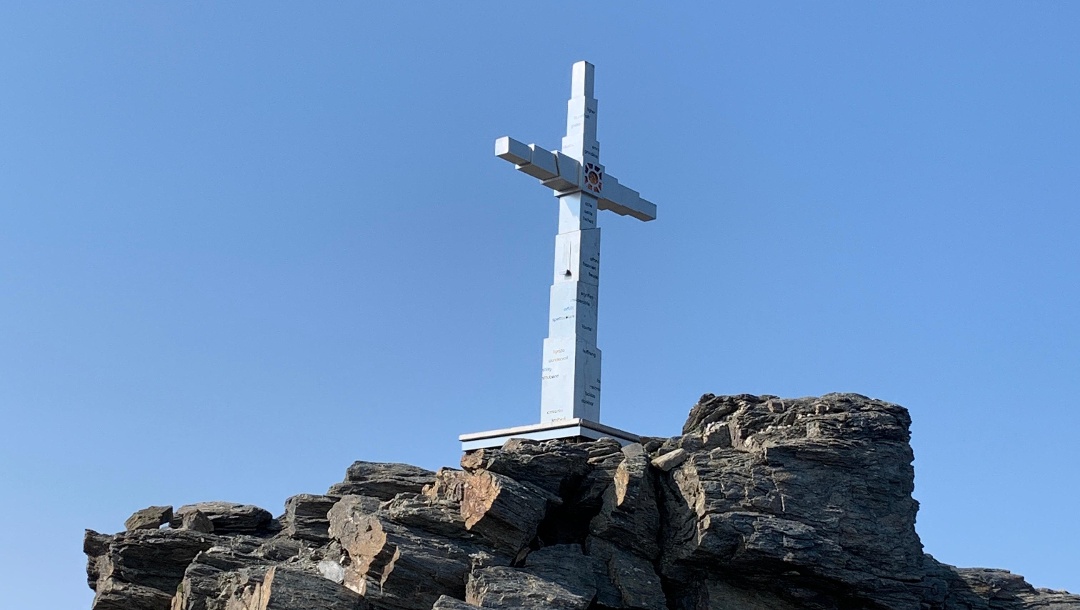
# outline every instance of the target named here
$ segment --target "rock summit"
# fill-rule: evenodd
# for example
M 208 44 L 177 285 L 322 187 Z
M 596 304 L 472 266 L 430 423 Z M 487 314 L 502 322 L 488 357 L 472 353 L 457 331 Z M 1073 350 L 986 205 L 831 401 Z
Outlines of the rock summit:
M 222 502 L 197 503 L 177 508 L 157 506 L 137 511 L 115 536 L 87 531 L 84 542 L 94 610 L 383 610 L 546 609 L 569 610 L 873 609 L 890 610 L 1080 610 L 1080 596 L 1032 587 L 1021 577 L 1002 570 L 954 568 L 924 553 L 915 526 L 914 476 L 908 412 L 900 406 L 854 394 L 831 394 L 816 398 L 783 399 L 772 396 L 706 396 L 694 406 L 680 436 L 621 446 L 616 441 L 509 441 L 501 448 L 466 452 L 459 468 L 433 472 L 402 464 L 355 462 L 327 493 L 293 495 L 277 519 L 260 507 Z

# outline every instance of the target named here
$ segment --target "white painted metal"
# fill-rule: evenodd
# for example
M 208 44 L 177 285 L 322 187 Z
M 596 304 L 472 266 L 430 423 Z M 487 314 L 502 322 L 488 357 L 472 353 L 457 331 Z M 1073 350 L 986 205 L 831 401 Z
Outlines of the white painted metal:
M 495 147 L 495 155 L 517 165 L 522 165 L 531 163 L 531 151 L 527 145 L 508 137 L 503 137 L 496 140 Z
M 461 435 L 459 439 L 462 443 L 463 452 L 488 447 L 499 447 L 512 438 L 521 438 L 535 440 L 544 440 L 579 437 L 592 439 L 611 438 L 623 445 L 640 441 L 640 436 L 591 421 L 580 419 L 566 419 L 558 422 L 546 423 Z
M 540 180 L 543 185 L 553 189 L 559 202 L 559 232 L 556 238 L 553 285 L 551 289 L 548 337 L 544 340 L 540 428 L 530 431 L 528 438 L 557 438 L 577 435 L 595 439 L 597 426 L 621 434 L 620 441 L 638 437 L 599 425 L 601 378 L 601 354 L 596 345 L 599 289 L 600 232 L 596 225 L 597 210 L 607 210 L 647 221 L 656 219 L 656 206 L 608 174 L 600 161 L 600 147 L 597 137 L 597 102 L 594 97 L 593 66 L 583 61 L 573 65 L 571 95 L 568 104 L 566 136 L 562 138 L 561 150 L 552 152 L 533 144 L 527 145 L 506 136 L 495 141 L 495 155 L 514 164 L 517 169 Z M 460 436 L 464 450 L 501 444 L 512 430 Z M 583 422 L 594 426 L 588 434 L 581 432 L 580 426 L 563 426 L 562 422 Z

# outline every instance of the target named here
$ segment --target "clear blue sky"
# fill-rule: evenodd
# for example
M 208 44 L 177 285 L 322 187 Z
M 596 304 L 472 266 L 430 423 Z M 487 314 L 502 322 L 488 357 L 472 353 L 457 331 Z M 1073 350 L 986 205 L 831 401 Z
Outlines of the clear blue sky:
M 433 468 L 457 463 L 459 433 L 534 422 L 538 417 L 540 355 L 557 213 L 551 194 L 492 155 L 492 141 L 502 134 L 556 148 L 563 131 L 571 63 L 584 58 L 595 64 L 603 161 L 612 173 L 659 205 L 659 220 L 647 224 L 605 213 L 599 341 L 604 353 L 604 421 L 642 434 L 675 435 L 701 393 L 767 393 L 793 397 L 848 390 L 903 404 L 912 411 L 920 533 L 927 551 L 949 564 L 1011 568 L 1039 586 L 1080 590 L 1077 468 L 1080 464 L 1080 270 L 1080 4 L 1061 2 L 814 2 L 719 4 L 351 3 L 340 6 L 192 3 L 40 3 L 9 3 L 0 9 L 0 350 L 0 591 L 9 607 L 88 608 L 81 529 L 115 532 L 131 512 L 147 505 L 221 499 L 259 504 L 278 514 L 289 494 L 323 492 L 356 459 L 402 461 Z

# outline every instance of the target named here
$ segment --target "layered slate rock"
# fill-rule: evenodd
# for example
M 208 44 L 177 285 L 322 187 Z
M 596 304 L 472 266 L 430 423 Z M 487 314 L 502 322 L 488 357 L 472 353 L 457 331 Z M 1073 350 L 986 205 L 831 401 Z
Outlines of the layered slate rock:
M 411 465 L 395 463 L 378 463 L 357 461 L 347 469 L 345 481 L 331 486 L 327 495 L 341 496 L 346 495 L 359 495 L 375 497 L 381 500 L 388 500 L 400 493 L 419 493 L 423 487 L 432 483 L 434 479 L 433 472 Z
M 480 550 L 462 540 L 444 537 L 395 522 L 379 509 L 372 513 L 366 511 L 363 503 L 346 497 L 330 511 L 330 533 L 346 552 L 349 560 L 344 572 L 343 584 L 348 588 L 379 602 L 384 607 L 415 609 L 428 609 L 443 594 L 462 598 L 465 592 L 465 583 L 473 563 L 472 555 Z
M 256 506 L 227 502 L 214 501 L 182 506 L 177 509 L 173 518 L 173 527 L 182 527 L 185 516 L 197 512 L 203 514 L 213 527 L 212 531 L 220 534 L 231 533 L 252 533 L 264 531 L 271 528 L 272 517 L 269 512 Z M 189 521 L 189 526 L 198 518 L 196 517 Z
M 699 436 L 702 449 L 688 454 L 666 477 L 666 498 L 672 535 L 666 539 L 662 570 L 671 577 L 688 578 L 680 573 L 723 568 L 724 572 L 753 580 L 785 581 L 785 574 L 791 574 L 790 595 L 798 597 L 807 577 L 829 582 L 853 595 L 867 594 L 892 607 L 918 607 L 922 600 L 919 590 L 906 585 L 922 578 L 923 549 L 914 528 L 917 503 L 911 498 L 914 476 L 906 410 L 895 405 L 851 394 L 835 394 L 817 398 L 793 400 L 752 396 L 716 397 L 708 395 L 692 410 L 681 440 L 685 451 L 688 440 Z M 704 450 L 706 434 L 714 434 L 725 426 L 732 446 Z
M 320 543 L 329 541 L 329 527 L 328 512 L 340 498 L 326 495 L 299 494 L 286 500 L 285 509 L 285 514 L 282 519 L 283 532 L 290 537 Z
M 181 515 L 180 520 L 179 529 L 189 530 L 206 533 L 212 533 L 214 530 L 214 525 L 206 515 L 198 510 L 191 510 Z
M 479 607 L 446 595 L 442 595 L 433 605 L 431 610 L 475 610 Z
M 664 610 L 667 606 L 661 575 L 657 574 L 656 566 L 642 555 L 596 537 L 591 537 L 586 547 L 586 551 L 590 557 L 597 590 L 596 602 L 603 607 L 614 608 L 634 608 L 648 610 Z
M 280 566 L 272 566 L 261 577 L 235 590 L 226 603 L 227 610 L 308 610 L 314 608 L 322 610 L 368 610 L 371 606 L 361 595 L 305 572 Z
M 137 529 L 156 529 L 165 524 L 171 521 L 173 513 L 173 506 L 151 506 L 135 512 L 125 521 L 125 529 L 129 531 Z
M 590 534 L 609 543 L 626 548 L 651 561 L 658 557 L 660 550 L 660 509 L 657 499 L 658 476 L 650 466 L 650 459 L 640 444 L 631 444 L 621 449 L 621 459 L 602 495 L 602 508 L 590 523 Z
M 469 576 L 466 601 L 482 608 L 539 610 L 551 608 L 561 610 L 586 610 L 597 596 L 596 573 L 592 567 L 593 559 L 585 556 L 578 545 L 556 545 L 535 551 L 528 556 L 523 568 L 492 567 L 475 570 Z
M 217 542 L 212 536 L 183 530 L 136 529 L 111 536 L 87 530 L 84 540 L 84 551 L 88 557 L 88 585 L 95 591 L 94 608 L 104 610 L 136 608 L 140 610 L 167 610 L 187 568 L 197 555 Z
M 482 449 L 467 453 L 461 460 L 462 468 L 469 472 L 489 472 L 503 475 L 522 483 L 528 483 L 556 495 L 564 494 L 575 488 L 591 469 L 589 463 L 590 453 L 581 446 L 559 441 L 545 441 L 537 442 L 511 438 L 501 449 Z
M 465 477 L 460 502 L 460 511 L 466 528 L 481 535 L 497 548 L 516 554 L 531 541 L 550 507 L 562 504 L 559 497 L 527 483 L 518 482 L 507 476 L 484 471 L 470 473 Z
M 151 507 L 132 515 L 125 532 L 110 536 L 88 531 L 84 543 L 96 610 L 428 610 L 513 609 L 610 610 L 830 610 L 1080 610 L 1080 596 L 1034 588 L 1021 577 L 1002 570 L 953 568 L 924 554 L 914 527 L 916 511 L 908 414 L 903 407 L 853 394 L 831 394 L 817 398 L 781 399 L 771 396 L 704 396 L 693 408 L 680 437 L 648 438 L 622 448 L 616 441 L 511 441 L 502 447 L 465 453 L 460 470 L 445 468 L 436 473 L 407 465 L 356 462 L 325 495 L 302 494 L 289 498 L 279 520 L 257 506 L 207 501 L 179 508 Z

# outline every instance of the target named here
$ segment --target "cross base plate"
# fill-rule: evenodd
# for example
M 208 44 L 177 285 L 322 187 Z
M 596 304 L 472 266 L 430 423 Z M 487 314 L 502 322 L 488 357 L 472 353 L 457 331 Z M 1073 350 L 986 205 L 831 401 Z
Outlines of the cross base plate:
M 602 438 L 612 438 L 622 445 L 639 442 L 640 436 L 585 419 L 572 418 L 558 421 L 459 435 L 463 451 L 502 446 L 510 438 L 518 438 L 534 440 L 573 439 L 596 440 Z

